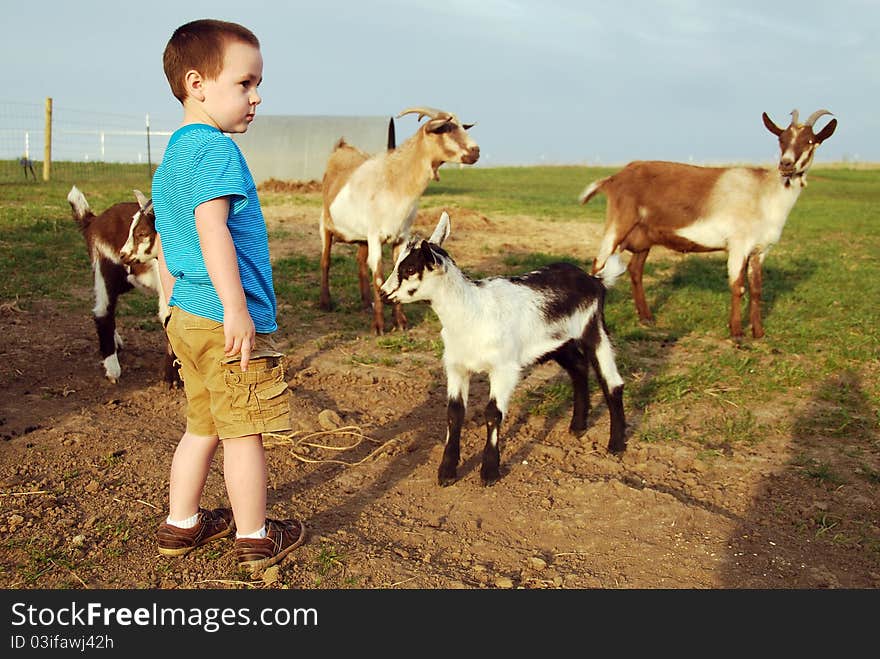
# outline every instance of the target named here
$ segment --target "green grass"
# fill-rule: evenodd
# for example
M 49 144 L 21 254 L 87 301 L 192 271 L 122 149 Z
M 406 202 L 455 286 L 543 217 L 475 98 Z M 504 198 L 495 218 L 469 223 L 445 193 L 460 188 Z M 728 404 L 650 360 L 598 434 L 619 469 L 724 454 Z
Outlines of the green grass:
M 614 169 L 571 166 L 546 167 L 456 168 L 447 165 L 440 170 L 440 181 L 429 185 L 424 196 L 424 205 L 448 206 L 454 223 L 454 207 L 465 207 L 478 211 L 490 217 L 498 215 L 529 215 L 546 220 L 564 220 L 588 218 L 601 222 L 604 217 L 604 200 L 596 200 L 583 207 L 579 205 L 578 197 L 586 185 L 592 181 L 612 173 Z

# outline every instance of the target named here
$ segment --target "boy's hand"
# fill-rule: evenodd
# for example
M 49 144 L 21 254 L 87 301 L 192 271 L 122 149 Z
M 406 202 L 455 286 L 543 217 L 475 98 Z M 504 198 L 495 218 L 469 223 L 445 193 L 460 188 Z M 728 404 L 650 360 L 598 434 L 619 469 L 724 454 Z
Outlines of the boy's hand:
M 244 311 L 243 313 L 224 314 L 224 321 L 225 353 L 228 357 L 241 353 L 241 371 L 247 371 L 251 353 L 255 343 L 255 326 L 248 312 Z

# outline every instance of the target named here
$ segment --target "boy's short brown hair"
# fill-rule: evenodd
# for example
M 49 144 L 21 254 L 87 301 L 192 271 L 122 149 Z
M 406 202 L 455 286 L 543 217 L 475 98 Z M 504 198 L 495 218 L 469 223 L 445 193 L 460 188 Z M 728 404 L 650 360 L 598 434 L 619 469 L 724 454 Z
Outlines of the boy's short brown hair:
M 164 71 L 174 95 L 182 104 L 186 97 L 185 75 L 188 70 L 197 70 L 205 79 L 216 79 L 222 71 L 225 48 L 228 41 L 235 40 L 259 48 L 260 44 L 256 36 L 248 29 L 236 23 L 212 19 L 200 19 L 183 25 L 177 28 L 168 42 L 163 55 Z

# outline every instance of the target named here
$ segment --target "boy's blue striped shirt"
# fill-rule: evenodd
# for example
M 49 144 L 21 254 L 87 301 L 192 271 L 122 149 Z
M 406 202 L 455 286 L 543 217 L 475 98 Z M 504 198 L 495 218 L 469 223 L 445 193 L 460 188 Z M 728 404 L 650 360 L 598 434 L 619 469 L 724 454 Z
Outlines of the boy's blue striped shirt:
M 180 128 L 171 136 L 162 161 L 153 178 L 152 194 L 157 230 L 160 236 L 167 267 L 176 280 L 170 304 L 199 316 L 223 322 L 223 307 L 207 272 L 195 223 L 195 209 L 199 204 L 221 197 L 230 197 L 230 211 L 227 223 L 236 251 L 241 281 L 250 314 L 258 333 L 268 333 L 277 330 L 276 307 L 267 232 L 254 181 L 238 145 L 216 128 L 203 124 L 190 124 Z

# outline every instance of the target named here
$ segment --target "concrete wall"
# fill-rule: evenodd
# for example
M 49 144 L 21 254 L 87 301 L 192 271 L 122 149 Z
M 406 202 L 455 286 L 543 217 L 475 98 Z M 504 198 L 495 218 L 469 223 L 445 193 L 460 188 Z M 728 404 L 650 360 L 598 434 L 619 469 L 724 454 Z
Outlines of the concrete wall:
M 270 178 L 282 180 L 322 180 L 327 159 L 336 141 L 342 136 L 350 144 L 369 153 L 373 153 L 386 149 L 390 117 L 376 116 L 267 116 L 258 114 L 256 119 L 245 134 L 231 134 L 232 139 L 240 146 L 255 180 L 258 184 Z

